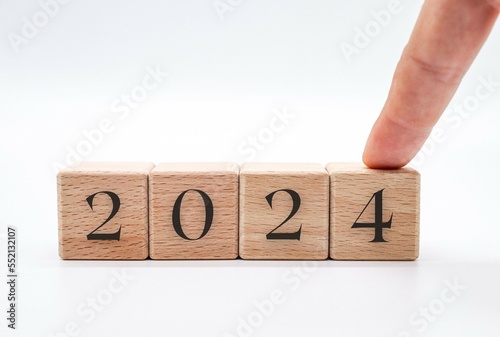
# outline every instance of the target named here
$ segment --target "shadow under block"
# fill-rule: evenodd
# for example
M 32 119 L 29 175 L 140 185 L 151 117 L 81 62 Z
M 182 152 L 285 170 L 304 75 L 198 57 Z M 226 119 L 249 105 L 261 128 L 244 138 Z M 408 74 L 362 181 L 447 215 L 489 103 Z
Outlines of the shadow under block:
M 239 165 L 230 163 L 164 163 L 159 165 L 150 173 L 150 258 L 155 259 L 235 259 L 238 255 L 238 199 Z
M 114 259 L 133 260 L 146 259 L 148 255 L 148 175 L 154 165 L 150 163 L 116 163 L 82 162 L 73 165 L 61 171 L 58 176 L 59 255 L 64 259 Z
M 394 170 L 380 170 L 370 169 L 361 164 L 345 164 L 331 163 L 326 166 L 331 178 L 331 202 L 330 255 L 332 259 L 347 260 L 414 260 L 418 258 L 419 252 L 420 178 L 419 173 L 411 168 L 405 168 Z
M 329 177 L 324 167 L 319 164 L 279 164 L 250 163 L 242 165 L 240 173 L 240 234 L 239 247 L 240 257 L 246 259 L 316 260 L 326 259 L 328 255 L 329 205 Z

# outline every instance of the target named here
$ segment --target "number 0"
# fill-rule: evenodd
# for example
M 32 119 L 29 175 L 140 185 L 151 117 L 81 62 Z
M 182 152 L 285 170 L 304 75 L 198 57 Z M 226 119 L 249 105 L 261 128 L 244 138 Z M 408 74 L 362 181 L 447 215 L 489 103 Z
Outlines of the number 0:
M 198 240 L 202 238 L 207 234 L 211 227 L 213 219 L 214 209 L 212 202 L 209 196 L 203 191 L 195 189 L 189 189 L 180 194 L 177 199 L 174 205 L 172 215 L 172 220 L 174 229 L 177 234 L 182 238 L 188 240 Z M 182 228 L 180 217 L 180 211 L 183 198 L 185 194 L 190 191 L 194 191 L 198 193 L 202 198 L 204 202 L 205 208 L 205 223 L 203 231 L 199 237 L 195 239 L 192 239 L 186 236 Z

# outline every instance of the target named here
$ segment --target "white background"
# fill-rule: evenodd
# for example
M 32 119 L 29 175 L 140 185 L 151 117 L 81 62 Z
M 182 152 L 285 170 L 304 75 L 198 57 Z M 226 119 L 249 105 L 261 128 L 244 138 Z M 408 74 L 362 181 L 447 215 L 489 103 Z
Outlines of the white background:
M 500 82 L 500 29 L 496 27 L 448 109 L 449 120 L 439 121 L 440 135 L 414 165 L 422 174 L 421 217 L 421 256 L 417 262 L 346 262 L 328 261 L 305 264 L 301 262 L 199 261 L 179 262 L 156 261 L 124 262 L 61 261 L 57 253 L 56 167 L 65 166 L 68 155 L 80 147 L 82 159 L 112 161 L 270 161 L 301 162 L 360 161 L 366 137 L 385 100 L 394 69 L 417 16 L 422 2 L 404 2 L 383 27 L 375 22 L 372 12 L 387 9 L 389 1 L 222 1 L 232 8 L 219 16 L 213 1 L 73 1 L 61 5 L 50 18 L 37 1 L 0 0 L 0 165 L 1 301 L 1 336 L 308 336 L 500 336 L 500 225 L 499 216 L 500 86 L 495 86 L 487 99 L 474 99 L 475 89 L 488 77 Z M 6 228 L 17 225 L 19 236 L 19 274 L 18 331 L 6 329 Z M 148 71 L 157 67 L 170 74 L 127 114 L 115 110 L 122 97 L 138 89 Z M 264 132 L 277 110 L 290 112 L 295 117 L 251 158 L 245 151 L 247 138 Z M 341 49 L 342 43 L 354 45 L 356 30 L 372 29 L 370 41 L 348 60 Z M 112 129 L 88 149 L 84 133 L 98 127 L 103 120 L 111 120 Z M 254 303 L 270 299 L 277 290 L 284 298 L 267 318 L 260 314 Z M 105 297 L 117 273 L 125 273 L 132 279 L 111 298 Z M 448 303 L 442 302 L 441 295 L 451 281 L 465 287 Z M 98 297 L 104 304 L 90 314 L 87 300 Z M 462 117 L 453 106 L 467 102 L 471 108 Z M 246 334 L 236 329 L 249 319 L 255 327 Z M 36 18 L 38 27 L 26 33 L 26 20 L 33 23 Z M 430 307 L 432 317 L 423 319 L 419 311 Z M 74 334 L 63 333 L 68 326 L 77 327 Z M 13 36 L 22 37 L 22 44 L 12 44 Z

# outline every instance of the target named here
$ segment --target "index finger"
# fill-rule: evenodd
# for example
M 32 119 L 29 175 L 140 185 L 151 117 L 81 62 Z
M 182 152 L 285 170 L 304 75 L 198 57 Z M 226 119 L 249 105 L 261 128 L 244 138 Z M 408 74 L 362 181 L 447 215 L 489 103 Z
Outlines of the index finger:
M 454 94 L 461 80 L 489 34 L 498 15 L 498 10 L 487 1 L 463 0 L 428 0 L 424 4 L 408 43 L 397 66 L 387 100 L 380 115 L 374 125 L 367 142 L 363 156 L 363 160 L 367 166 L 374 168 L 397 168 L 406 165 L 418 152 Z

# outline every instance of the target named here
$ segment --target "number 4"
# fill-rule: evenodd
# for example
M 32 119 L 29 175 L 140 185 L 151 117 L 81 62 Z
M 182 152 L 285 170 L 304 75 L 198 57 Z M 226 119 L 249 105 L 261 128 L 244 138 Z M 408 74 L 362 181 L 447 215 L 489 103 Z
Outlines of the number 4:
M 391 228 L 393 213 L 391 214 L 390 218 L 387 222 L 383 222 L 383 189 L 374 193 L 354 223 L 351 228 L 375 228 L 375 234 L 374 238 L 371 242 L 387 242 L 383 237 L 383 228 Z M 371 223 L 359 223 L 358 221 L 366 209 L 375 197 L 375 222 Z

